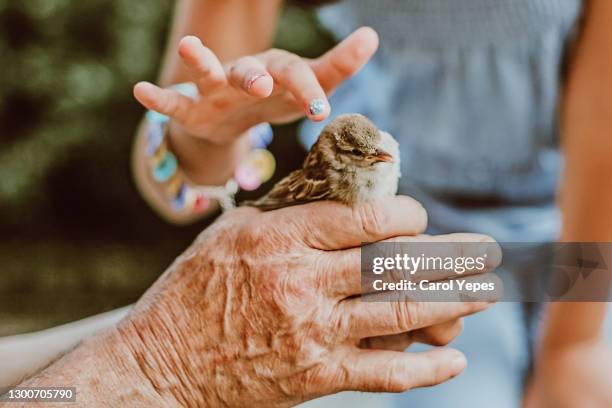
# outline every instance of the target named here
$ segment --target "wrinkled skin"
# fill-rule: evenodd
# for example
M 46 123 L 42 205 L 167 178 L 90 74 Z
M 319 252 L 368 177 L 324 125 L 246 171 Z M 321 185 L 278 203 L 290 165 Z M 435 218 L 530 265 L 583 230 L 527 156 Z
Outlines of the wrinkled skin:
M 489 302 L 418 303 L 412 302 L 367 303 L 360 301 L 360 243 L 419 233 L 425 229 L 426 214 L 420 205 L 406 196 L 353 208 L 330 202 L 320 202 L 263 213 L 251 208 L 241 208 L 226 214 L 202 234 L 143 297 L 119 329 L 140 369 L 156 391 L 166 400 L 170 397 L 187 406 L 288 406 L 319 396 L 345 390 L 400 392 L 415 387 L 437 384 L 459 374 L 465 366 L 465 358 L 456 350 L 441 348 L 422 353 L 399 353 L 414 340 L 440 345 L 450 342 L 461 330 L 460 317 L 488 308 Z M 481 239 L 481 236 L 466 235 L 455 239 Z

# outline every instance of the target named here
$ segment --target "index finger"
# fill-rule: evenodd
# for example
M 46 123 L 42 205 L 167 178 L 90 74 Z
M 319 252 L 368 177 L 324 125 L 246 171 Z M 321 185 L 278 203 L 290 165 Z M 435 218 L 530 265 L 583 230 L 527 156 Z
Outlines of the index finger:
M 427 215 L 425 210 L 419 202 L 407 196 L 397 196 L 375 201 L 356 204 L 352 207 L 338 202 L 326 201 L 321 201 L 280 209 L 266 214 L 273 215 L 276 224 L 282 219 L 284 224 L 291 227 L 292 233 L 297 235 L 295 238 L 311 248 L 323 250 L 335 250 L 356 247 L 365 242 L 372 242 L 403 235 L 415 235 L 423 232 L 427 224 Z
M 435 254 L 436 244 L 440 243 L 443 250 L 437 254 L 443 257 L 477 256 L 482 255 L 485 259 L 484 269 L 471 268 L 466 270 L 463 276 L 487 273 L 495 269 L 500 265 L 502 257 L 501 248 L 492 238 L 485 235 L 466 233 L 455 233 L 435 236 L 419 235 L 413 237 L 401 236 L 382 241 L 382 245 L 400 243 L 412 243 L 419 245 L 416 253 L 430 256 Z M 333 260 L 329 262 L 333 269 L 321 270 L 319 279 L 323 290 L 330 296 L 340 298 L 340 299 L 360 294 L 374 293 L 374 289 L 364 290 L 371 281 L 370 276 L 362 276 L 362 247 L 340 251 L 336 251 L 325 254 Z M 458 275 L 454 272 L 449 270 L 429 270 L 425 268 L 417 276 L 406 273 L 393 274 L 388 280 L 397 281 L 404 279 L 418 282 L 425 278 L 431 282 L 444 280 Z M 421 251 L 426 247 L 430 249 Z
M 330 109 L 325 93 L 311 67 L 301 58 L 297 56 L 286 52 L 273 50 L 267 53 L 267 67 L 274 80 L 287 89 L 291 93 L 311 119 L 317 121 L 323 120 L 329 115 Z
M 336 319 L 341 320 L 343 329 L 341 334 L 350 338 L 358 339 L 375 336 L 390 335 L 419 329 L 457 319 L 485 310 L 493 305 L 492 301 L 454 302 L 397 301 L 387 302 L 365 302 L 360 299 L 356 298 L 344 301 L 338 304 Z

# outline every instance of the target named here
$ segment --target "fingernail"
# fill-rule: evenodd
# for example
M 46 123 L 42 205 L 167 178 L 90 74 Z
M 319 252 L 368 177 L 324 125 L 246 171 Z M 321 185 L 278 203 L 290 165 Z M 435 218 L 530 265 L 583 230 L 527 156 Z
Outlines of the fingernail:
M 255 82 L 259 79 L 267 75 L 265 74 L 259 73 L 249 76 L 248 78 L 245 85 L 246 90 L 249 91 L 252 87 Z
M 325 110 L 326 106 L 325 101 L 321 99 L 314 99 L 310 101 L 309 106 L 309 110 L 310 114 L 314 116 L 322 114 Z

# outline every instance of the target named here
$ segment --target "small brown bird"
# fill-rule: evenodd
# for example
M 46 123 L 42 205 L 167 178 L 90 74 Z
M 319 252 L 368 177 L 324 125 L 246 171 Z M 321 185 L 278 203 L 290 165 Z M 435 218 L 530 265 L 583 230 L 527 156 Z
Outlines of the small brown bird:
M 398 144 L 390 134 L 379 130 L 373 123 L 361 114 L 346 114 L 337 117 L 324 128 L 317 141 L 312 147 L 304 162 L 302 169 L 296 170 L 280 181 L 264 196 L 254 201 L 246 201 L 243 205 L 252 206 L 265 211 L 318 200 L 335 200 L 349 205 L 395 195 L 397 191 L 400 174 Z

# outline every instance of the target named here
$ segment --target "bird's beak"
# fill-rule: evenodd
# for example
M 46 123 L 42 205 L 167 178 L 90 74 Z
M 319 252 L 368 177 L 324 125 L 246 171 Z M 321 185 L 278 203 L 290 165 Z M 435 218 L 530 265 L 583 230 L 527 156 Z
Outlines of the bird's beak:
M 383 150 L 378 150 L 377 154 L 374 156 L 375 160 L 375 162 L 384 162 L 393 163 L 394 159 L 392 155 L 388 153 Z

